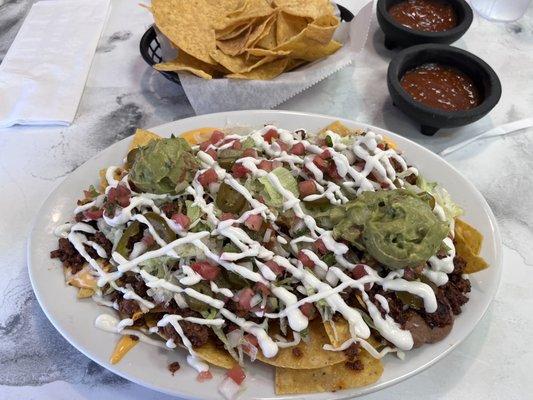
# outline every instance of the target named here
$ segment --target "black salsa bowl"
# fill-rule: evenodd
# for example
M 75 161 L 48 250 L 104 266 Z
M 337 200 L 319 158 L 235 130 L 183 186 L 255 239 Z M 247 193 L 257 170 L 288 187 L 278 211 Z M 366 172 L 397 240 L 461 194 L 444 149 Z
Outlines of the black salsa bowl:
M 437 32 L 428 32 L 411 29 L 399 23 L 390 15 L 389 11 L 390 7 L 405 0 L 378 0 L 377 5 L 377 19 L 379 24 L 385 35 L 385 47 L 389 49 L 397 47 L 408 47 L 414 45 L 428 43 L 434 43 L 449 44 L 459 39 L 469 28 L 473 19 L 473 13 L 471 7 L 467 4 L 465 0 L 444 0 L 451 4 L 454 9 L 458 19 L 458 25 L 449 30 Z
M 407 48 L 399 52 L 393 59 L 389 65 L 387 75 L 388 89 L 394 105 L 398 107 L 401 111 L 421 125 L 421 132 L 426 135 L 433 135 L 441 128 L 449 128 L 463 126 L 477 121 L 493 109 L 500 99 L 502 90 L 500 81 L 493 69 L 480 58 L 464 50 L 441 44 L 424 44 Z M 445 111 L 427 106 L 415 100 L 402 88 L 400 81 L 406 71 L 427 63 L 436 63 L 456 68 L 470 77 L 479 91 L 482 99 L 480 105 L 465 111 Z

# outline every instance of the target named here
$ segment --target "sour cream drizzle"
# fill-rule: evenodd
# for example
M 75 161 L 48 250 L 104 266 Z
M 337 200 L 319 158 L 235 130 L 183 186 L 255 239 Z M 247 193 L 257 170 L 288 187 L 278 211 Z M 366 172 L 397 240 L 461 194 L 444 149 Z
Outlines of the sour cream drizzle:
M 104 215 L 105 224 L 112 228 L 123 228 L 131 221 L 137 220 L 146 226 L 160 248 L 150 251 L 139 246 L 135 248 L 129 260 L 113 250 L 110 261 L 116 266 L 116 272 L 106 272 L 85 250 L 86 245 L 91 246 L 101 258 L 108 258 L 105 250 L 86 236 L 97 231 L 87 223 L 66 224 L 56 229 L 56 235 L 67 238 L 94 270 L 99 288 L 109 284 L 127 299 L 135 300 L 144 312 L 156 305 L 137 295 L 131 288 L 118 286 L 115 281 L 128 271 L 137 272 L 149 288 L 170 291 L 183 304 L 185 294 L 216 309 L 222 318 L 206 319 L 167 314 L 158 322 L 157 327 L 172 326 L 189 352 L 188 363 L 201 373 L 209 368 L 198 357 L 180 325 L 181 320 L 203 325 L 222 326 L 226 320 L 238 325 L 241 329 L 255 336 L 265 357 L 275 357 L 279 347 L 295 346 L 300 340 L 299 332 L 308 327 L 308 319 L 298 308 L 304 304 L 324 300 L 334 312 L 339 312 L 348 321 L 353 337 L 351 342 L 357 341 L 374 356 L 381 357 L 387 352 L 396 350 L 388 348 L 379 353 L 365 340 L 370 336 L 370 330 L 358 310 L 348 305 L 339 294 L 348 287 L 359 289 L 375 326 L 384 337 L 400 349 L 409 350 L 414 345 L 410 332 L 404 330 L 390 317 L 388 304 L 384 296 L 375 296 L 385 313 L 384 317 L 365 292 L 364 284 L 378 284 L 385 290 L 407 291 L 422 298 L 426 312 L 434 312 L 437 307 L 434 291 L 427 284 L 402 280 L 403 271 L 395 272 L 382 279 L 371 267 L 364 267 L 368 274 L 357 280 L 351 278 L 342 270 L 356 267 L 344 257 L 349 247 L 334 240 L 332 232 L 318 226 L 314 218 L 305 212 L 305 206 L 292 192 L 283 186 L 275 174 L 258 168 L 259 161 L 249 156 L 236 160 L 250 171 L 252 178 L 265 177 L 283 197 L 283 209 L 293 211 L 309 231 L 309 236 L 301 236 L 290 241 L 290 247 L 296 254 L 300 243 L 322 240 L 326 249 L 333 252 L 339 267 L 330 267 L 311 250 L 303 249 L 304 253 L 315 263 L 315 274 L 305 269 L 300 261 L 280 256 L 254 240 L 238 225 L 244 223 L 250 216 L 259 214 L 277 230 L 275 214 L 264 204 L 255 199 L 248 189 L 222 168 L 206 152 L 198 151 L 197 155 L 205 169 L 199 170 L 191 185 L 184 190 L 205 215 L 213 230 L 194 233 L 183 231 L 163 214 L 154 201 L 170 197 L 132 192 L 129 206 L 117 209 L 113 217 Z M 328 150 L 339 175 L 343 178 L 342 187 L 324 179 L 324 174 L 313 162 L 313 156 L 323 152 L 322 148 L 286 130 L 278 130 L 281 138 L 289 147 L 297 143 L 303 144 L 308 154 L 302 157 L 287 153 L 276 143 L 268 143 L 263 136 L 273 126 L 267 126 L 246 136 L 233 135 L 225 137 L 243 141 L 251 137 L 256 148 L 265 152 L 270 159 L 289 163 L 294 174 L 315 180 L 319 193 L 305 197 L 307 201 L 327 198 L 331 204 L 342 204 L 348 201 L 342 190 L 359 194 L 365 191 L 374 191 L 383 186 L 389 189 L 403 186 L 403 178 L 411 173 L 418 174 L 417 170 L 407 165 L 404 159 L 393 149 L 384 150 L 379 147 L 382 137 L 372 132 L 356 136 L 352 144 L 347 145 L 333 132 L 326 132 L 333 144 Z M 266 285 L 285 306 L 281 312 L 263 314 L 270 319 L 286 317 L 294 335 L 293 342 L 271 340 L 263 326 L 237 316 L 224 307 L 224 302 L 187 287 L 198 282 L 202 278 L 186 265 L 181 266 L 185 276 L 177 282 L 155 277 L 142 268 L 142 262 L 163 256 L 179 259 L 177 248 L 191 244 L 208 258 L 224 268 L 248 280 Z M 214 168 L 219 179 L 229 185 L 246 199 L 251 209 L 236 219 L 221 221 L 216 217 L 213 202 L 207 203 L 204 190 L 197 178 L 208 168 Z M 453 269 L 454 244 L 450 239 L 444 242 L 449 250 L 445 258 L 432 257 L 423 273 L 434 281 L 442 282 Z M 286 288 L 274 285 L 276 276 L 264 262 L 274 261 L 300 282 L 311 294 L 300 300 Z M 140 214 L 144 209 L 160 214 L 179 237 L 175 240 L 166 244 L 147 219 Z M 96 327 L 112 332 L 128 335 L 131 330 L 124 328 L 134 323 L 129 318 L 119 321 L 104 313 L 95 322 Z M 210 236 L 227 237 L 241 252 L 215 254 L 205 242 Z M 115 180 L 120 167 L 109 167 L 105 174 L 108 184 L 106 192 L 120 184 L 128 185 L 127 175 Z M 82 212 L 102 203 L 105 196 L 101 195 L 91 202 L 76 208 L 75 212 Z M 247 257 L 255 258 L 258 272 L 237 263 Z M 211 281 L 211 290 L 229 298 L 234 295 L 230 289 L 220 288 Z M 356 157 L 365 163 L 362 168 L 352 165 Z M 160 343 L 133 331 L 143 341 Z M 285 245 L 288 241 L 278 234 L 277 241 Z M 348 347 L 347 341 L 338 350 L 329 346 L 328 350 L 337 351 Z M 232 145 L 225 144 L 209 148 L 228 148 Z M 175 348 L 175 343 L 168 339 L 167 347 Z M 403 171 L 397 174 L 392 162 Z

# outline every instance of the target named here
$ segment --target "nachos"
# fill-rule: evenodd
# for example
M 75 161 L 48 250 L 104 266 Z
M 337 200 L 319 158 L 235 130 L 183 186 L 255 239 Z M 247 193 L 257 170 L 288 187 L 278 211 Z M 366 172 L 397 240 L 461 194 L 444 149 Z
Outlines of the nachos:
M 442 186 L 426 180 L 407 160 L 392 141 L 371 131 L 353 130 L 337 122 L 315 133 L 302 130 L 290 131 L 269 125 L 257 130 L 205 128 L 166 138 L 138 129 L 123 164 L 100 171 L 100 185 L 88 188 L 74 210 L 73 220 L 56 228 L 59 248 L 50 254 L 63 263 L 67 283 L 80 289 L 77 297 L 88 298 L 111 309 L 96 318 L 95 327 L 122 335 L 110 362 L 117 362 L 140 341 L 169 349 L 180 348 L 188 352 L 187 363 L 198 372 L 198 380 L 211 379 L 210 364 L 228 370 L 219 390 L 228 399 L 241 390 L 246 376 L 247 360 L 269 364 L 276 368 L 275 389 L 278 394 L 333 391 L 367 385 L 377 381 L 384 371 L 380 360 L 390 352 L 400 357 L 413 348 L 441 340 L 451 331 L 454 320 L 468 300 L 470 285 L 468 274 L 488 267 L 480 255 L 482 235 L 459 218 L 462 212 Z

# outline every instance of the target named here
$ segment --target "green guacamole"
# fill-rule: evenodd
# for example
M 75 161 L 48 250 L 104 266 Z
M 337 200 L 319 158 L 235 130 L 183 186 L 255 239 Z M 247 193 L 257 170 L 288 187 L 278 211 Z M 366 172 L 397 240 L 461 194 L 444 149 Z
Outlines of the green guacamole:
M 335 224 L 333 232 L 335 238 L 347 240 L 358 248 L 367 252 L 378 261 L 390 269 L 397 269 L 409 266 L 416 266 L 426 261 L 438 251 L 441 246 L 443 239 L 447 236 L 449 228 L 447 224 L 436 217 L 428 203 L 417 196 L 405 190 L 400 190 L 365 192 L 360 196 L 341 207 L 335 208 L 330 215 Z
M 178 193 L 188 186 L 193 179 L 199 167 L 198 163 L 189 145 L 184 139 L 173 137 L 166 139 L 152 141 L 146 146 L 138 149 L 132 164 L 129 176 L 130 180 L 139 191 L 160 194 L 171 194 Z

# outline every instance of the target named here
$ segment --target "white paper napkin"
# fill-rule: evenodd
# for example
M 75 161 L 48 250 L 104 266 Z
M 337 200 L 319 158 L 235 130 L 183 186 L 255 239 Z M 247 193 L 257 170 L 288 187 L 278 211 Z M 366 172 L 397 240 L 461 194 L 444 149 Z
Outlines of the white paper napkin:
M 25 125 L 69 125 L 74 119 L 84 87 L 97 44 L 108 15 L 110 0 L 49 0 L 36 3 L 30 11 L 0 66 L 0 128 L 18 124 Z
M 337 1 L 352 12 L 356 17 L 350 22 L 342 22 L 335 34 L 334 38 L 344 44 L 342 48 L 332 55 L 322 60 L 315 62 L 291 72 L 285 73 L 272 80 L 264 81 L 252 81 L 225 79 L 204 80 L 188 73 L 180 72 L 179 77 L 185 92 L 195 112 L 199 114 L 232 110 L 253 109 L 270 109 L 280 104 L 343 68 L 352 63 L 365 44 L 367 37 L 373 9 L 373 0 L 345 0 Z M 159 34 L 159 38 L 162 45 L 163 59 L 168 60 L 174 58 L 176 54 L 171 54 L 172 49 L 165 37 Z

